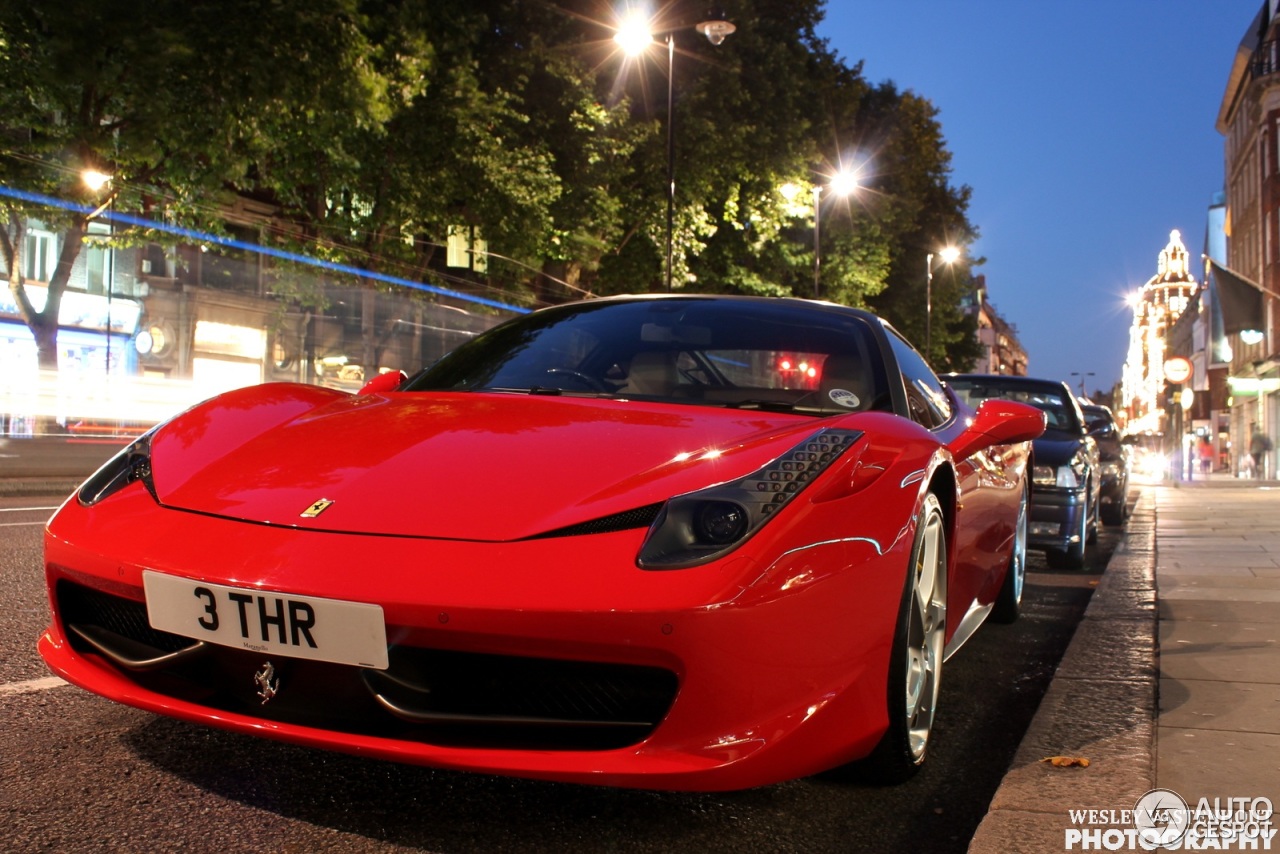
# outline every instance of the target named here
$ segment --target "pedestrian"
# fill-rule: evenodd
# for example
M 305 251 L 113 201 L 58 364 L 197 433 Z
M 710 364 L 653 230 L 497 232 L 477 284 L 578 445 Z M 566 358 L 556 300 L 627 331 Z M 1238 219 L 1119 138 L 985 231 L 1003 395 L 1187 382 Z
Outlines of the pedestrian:
M 1265 455 L 1272 450 L 1273 444 L 1268 435 L 1257 428 L 1256 422 L 1253 427 L 1249 450 L 1250 455 L 1253 465 L 1254 477 L 1261 479 L 1264 475 L 1264 465 Z
M 1211 473 L 1213 466 L 1213 460 L 1215 455 L 1212 443 L 1207 438 L 1201 437 L 1199 447 L 1199 453 L 1202 473 L 1207 474 Z

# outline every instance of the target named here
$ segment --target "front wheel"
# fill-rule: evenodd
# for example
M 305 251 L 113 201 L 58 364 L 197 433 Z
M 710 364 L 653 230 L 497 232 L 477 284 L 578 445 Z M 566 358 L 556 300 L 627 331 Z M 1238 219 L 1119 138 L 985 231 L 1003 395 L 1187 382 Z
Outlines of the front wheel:
M 938 701 L 946 626 L 947 547 L 944 516 L 936 495 L 928 494 L 917 517 L 916 532 L 891 653 L 887 691 L 889 727 L 874 751 L 861 764 L 867 776 L 878 782 L 890 784 L 903 782 L 915 774 L 925 761 Z

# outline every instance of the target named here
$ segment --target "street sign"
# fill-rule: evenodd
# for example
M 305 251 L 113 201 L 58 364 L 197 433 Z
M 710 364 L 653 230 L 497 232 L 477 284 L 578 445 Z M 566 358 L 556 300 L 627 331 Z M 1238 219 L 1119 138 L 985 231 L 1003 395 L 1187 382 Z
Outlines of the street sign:
M 1173 383 L 1181 383 L 1185 382 L 1190 378 L 1192 371 L 1191 363 L 1185 358 L 1181 357 L 1174 357 L 1167 359 L 1164 363 L 1164 370 L 1166 381 Z

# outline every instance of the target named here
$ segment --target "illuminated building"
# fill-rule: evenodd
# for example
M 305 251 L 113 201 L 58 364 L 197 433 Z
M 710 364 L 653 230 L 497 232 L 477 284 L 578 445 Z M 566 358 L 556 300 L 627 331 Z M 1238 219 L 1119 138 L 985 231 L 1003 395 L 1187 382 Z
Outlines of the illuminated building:
M 1169 333 L 1180 315 L 1186 310 L 1200 285 L 1190 272 L 1188 255 L 1179 231 L 1172 230 L 1168 244 L 1159 256 L 1157 273 L 1131 296 L 1134 315 L 1130 330 L 1128 351 L 1122 377 L 1121 407 L 1127 418 L 1126 431 L 1132 433 L 1168 433 L 1165 365 L 1169 348 Z

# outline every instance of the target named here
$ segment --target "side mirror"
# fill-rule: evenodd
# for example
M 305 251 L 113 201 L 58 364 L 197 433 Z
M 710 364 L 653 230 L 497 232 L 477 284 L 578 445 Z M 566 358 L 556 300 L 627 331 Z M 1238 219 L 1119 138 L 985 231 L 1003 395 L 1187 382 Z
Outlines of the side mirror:
M 389 371 L 377 375 L 367 382 L 359 391 L 359 395 L 377 394 L 396 390 L 408 378 L 404 371 Z
M 982 402 L 978 408 L 973 423 L 947 447 L 955 459 L 962 460 L 979 451 L 995 445 L 1008 444 L 1033 440 L 1043 434 L 1046 424 L 1046 414 L 1039 409 L 1029 405 L 997 398 L 992 398 Z

